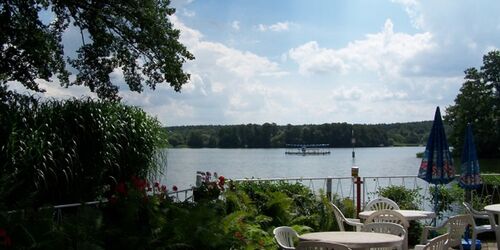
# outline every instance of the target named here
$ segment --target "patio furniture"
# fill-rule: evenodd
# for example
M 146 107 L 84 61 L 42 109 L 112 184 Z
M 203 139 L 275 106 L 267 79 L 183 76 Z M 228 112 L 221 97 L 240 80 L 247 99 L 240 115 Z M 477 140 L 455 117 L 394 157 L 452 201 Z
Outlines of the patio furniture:
M 408 232 L 409 224 L 408 220 L 405 219 L 403 215 L 395 210 L 381 210 L 373 212 L 365 221 L 365 224 L 367 224 L 375 222 L 389 222 L 401 225 L 405 230 L 406 232 L 403 243 L 403 249 L 408 249 Z
M 400 246 L 403 241 L 401 237 L 395 235 L 383 233 L 369 232 L 356 232 L 335 231 L 323 232 L 307 233 L 299 236 L 300 241 L 317 241 L 339 243 L 353 249 L 366 248 L 391 247 L 395 247 Z
M 484 210 L 488 212 L 489 216 L 490 223 L 492 228 L 495 232 L 497 244 L 497 246 L 500 246 L 500 226 L 498 222 L 497 217 L 500 216 L 500 204 L 492 204 L 494 205 L 489 205 L 484 207 Z
M 448 249 L 448 245 L 447 245 L 449 238 L 449 234 L 447 233 L 442 235 L 441 235 L 434 238 L 430 240 L 427 244 L 423 245 L 416 245 L 414 249 L 417 250 L 446 250 Z
M 430 231 L 437 231 L 444 228 L 447 228 L 447 233 L 449 234 L 449 238 L 448 247 L 455 247 L 459 246 L 459 248 L 463 250 L 462 243 L 462 237 L 464 234 L 468 225 L 473 223 L 473 217 L 469 214 L 461 214 L 463 215 L 458 215 L 450 217 L 449 219 L 444 222 L 441 226 L 435 227 L 430 226 L 426 226 L 422 232 L 421 240 L 421 244 L 425 244 L 429 241 L 428 238 Z
M 273 230 L 274 237 L 276 241 L 280 248 L 281 249 L 286 250 L 290 250 L 295 249 L 294 244 L 294 239 L 298 239 L 298 235 L 297 232 L 290 227 L 284 226 L 280 226 L 282 227 L 278 227 Z
M 362 224 L 359 219 L 350 218 L 346 218 L 340 209 L 334 204 L 330 202 L 331 206 L 333 207 L 333 211 L 336 218 L 337 223 L 340 231 L 345 231 L 344 223 L 346 223 L 348 225 L 355 227 L 357 232 L 361 231 L 361 227 L 363 226 L 363 222 Z
M 372 200 L 365 206 L 364 211 L 378 210 L 382 210 L 386 209 L 391 210 L 398 210 L 400 209 L 396 202 L 394 202 L 394 201 L 384 197 L 379 197 L 373 200 Z
M 402 215 L 405 219 L 409 221 L 413 220 L 430 219 L 435 218 L 435 213 L 430 211 L 414 210 L 394 210 L 392 211 L 396 211 Z M 362 219 L 366 219 L 375 212 L 377 212 L 372 210 L 373 211 L 363 211 L 359 213 L 359 217 Z
M 390 234 L 395 235 L 401 237 L 402 242 L 403 243 L 406 235 L 406 231 L 403 226 L 402 226 L 398 224 L 387 222 L 375 222 L 373 223 L 369 223 L 364 225 L 362 229 L 362 232 L 373 232 Z M 393 249 L 392 247 L 390 248 L 376 248 L 377 250 L 388 249 Z M 401 245 L 397 247 L 399 250 L 403 249 L 402 243 Z M 375 249 L 371 248 L 371 250 Z
M 351 250 L 351 248 L 339 243 L 326 242 L 318 241 L 303 241 L 298 243 L 297 250 Z
M 475 250 L 477 235 L 486 232 L 493 232 L 494 230 L 491 224 L 479 225 L 476 223 L 476 219 L 478 219 L 489 220 L 489 216 L 487 212 L 485 211 L 478 211 L 474 209 L 470 203 L 464 202 L 463 203 L 463 204 L 466 210 L 473 218 L 472 222 L 471 223 L 472 229 L 471 250 Z

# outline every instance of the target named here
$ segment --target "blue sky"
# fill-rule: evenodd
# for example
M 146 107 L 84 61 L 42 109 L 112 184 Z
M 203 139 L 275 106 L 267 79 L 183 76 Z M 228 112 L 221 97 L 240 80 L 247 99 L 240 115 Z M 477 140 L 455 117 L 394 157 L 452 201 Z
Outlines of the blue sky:
M 432 120 L 435 106 L 445 109 L 452 104 L 463 82 L 463 71 L 469 67 L 480 67 L 482 56 L 489 51 L 500 48 L 500 1 L 419 1 L 415 0 L 371 1 L 267 1 L 172 0 L 172 5 L 178 10 L 171 20 L 181 32 L 181 40 L 197 58 L 183 67 L 191 75 L 191 81 L 178 94 L 166 85 L 139 94 L 128 91 L 119 68 L 113 74 L 113 78 L 119 85 L 124 102 L 141 107 L 161 121 L 164 125 L 233 124 L 274 122 L 278 124 L 315 124 L 335 122 L 362 123 L 384 123 Z M 58 97 L 93 95 L 81 87 L 64 89 L 52 84 L 41 83 L 47 90 L 46 97 Z M 69 47 L 79 39 L 79 33 L 68 31 L 63 40 Z

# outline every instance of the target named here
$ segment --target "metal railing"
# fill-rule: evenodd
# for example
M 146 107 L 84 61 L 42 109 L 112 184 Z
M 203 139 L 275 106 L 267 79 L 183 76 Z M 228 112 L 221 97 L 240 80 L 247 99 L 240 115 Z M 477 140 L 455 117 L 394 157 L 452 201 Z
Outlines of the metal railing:
M 326 177 L 307 177 L 275 178 L 254 178 L 234 179 L 235 182 L 277 182 L 300 183 L 310 188 L 313 194 L 317 194 L 321 189 L 329 197 L 349 198 L 356 202 L 355 178 L 351 177 L 335 177 L 330 176 Z M 419 189 L 421 194 L 424 198 L 421 209 L 431 208 L 426 202 L 430 199 L 429 184 L 416 176 L 406 175 L 401 176 L 384 176 L 362 177 L 362 190 L 360 198 L 362 206 L 375 197 L 380 188 L 396 185 L 403 186 L 409 189 Z M 54 216 L 57 219 L 62 217 L 62 210 L 67 208 L 78 207 L 85 205 L 99 205 L 109 202 L 105 199 L 104 200 L 81 203 L 77 203 L 65 204 L 41 208 L 44 209 L 54 209 Z M 193 188 L 189 188 L 181 190 L 168 192 L 167 195 L 176 202 L 188 202 L 193 201 Z M 476 192 L 484 197 L 488 196 L 493 201 L 500 201 L 500 185 L 483 185 L 482 189 Z M 483 174 L 484 177 L 491 176 L 495 176 L 500 178 L 500 174 Z M 17 211 L 10 211 L 7 213 L 13 213 Z

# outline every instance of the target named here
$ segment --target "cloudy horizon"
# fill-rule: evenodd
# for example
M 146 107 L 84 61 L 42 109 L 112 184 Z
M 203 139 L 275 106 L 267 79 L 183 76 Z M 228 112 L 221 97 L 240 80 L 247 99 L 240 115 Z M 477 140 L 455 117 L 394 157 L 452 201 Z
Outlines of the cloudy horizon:
M 120 87 L 120 94 L 124 103 L 140 107 L 157 118 L 165 126 L 194 125 L 223 125 L 273 122 L 277 124 L 317 124 L 342 122 L 362 124 L 405 122 L 432 120 L 436 106 L 440 106 L 443 111 L 453 103 L 463 83 L 464 70 L 471 67 L 481 67 L 483 54 L 500 47 L 500 17 L 496 12 L 500 4 L 493 1 L 421 1 L 414 0 L 370 1 L 309 1 L 208 1 L 173 0 L 171 5 L 178 10 L 170 19 L 176 28 L 181 30 L 181 41 L 196 58 L 184 65 L 184 70 L 192 75 L 190 81 L 178 94 L 166 84 L 158 85 L 155 91 L 145 89 L 143 93 L 130 92 L 123 82 L 123 75 L 118 68 L 111 77 Z M 76 86 L 65 89 L 54 83 L 39 83 L 48 91 L 40 96 L 56 98 L 95 96 L 86 89 Z M 76 48 L 80 33 L 70 31 L 63 37 L 66 51 Z

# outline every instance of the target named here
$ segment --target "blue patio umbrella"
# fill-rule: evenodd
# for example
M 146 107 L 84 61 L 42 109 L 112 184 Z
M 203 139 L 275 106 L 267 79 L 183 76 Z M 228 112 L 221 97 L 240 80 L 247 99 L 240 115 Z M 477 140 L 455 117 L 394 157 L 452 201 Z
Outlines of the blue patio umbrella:
M 418 177 L 431 184 L 436 184 L 435 193 L 435 205 L 434 210 L 436 213 L 438 202 L 438 193 L 437 184 L 446 184 L 454 180 L 455 176 L 455 171 L 453 165 L 453 161 L 447 141 L 439 107 L 437 107 L 435 113 L 433 124 L 419 170 Z
M 480 172 L 478 159 L 472 131 L 472 125 L 468 122 L 467 126 L 461 159 L 461 174 L 459 180 L 459 184 L 462 188 L 466 189 L 466 201 L 470 203 L 471 197 L 471 190 L 479 188 L 482 184 L 482 180 L 480 176 Z M 465 235 L 465 240 L 468 245 L 472 244 L 468 238 L 469 234 L 469 228 L 468 226 Z
M 459 185 L 463 188 L 468 190 L 477 189 L 482 185 L 482 181 L 480 175 L 480 171 L 478 159 L 472 131 L 472 125 L 468 122 L 467 126 L 463 148 L 461 159 L 461 173 L 459 181 Z

